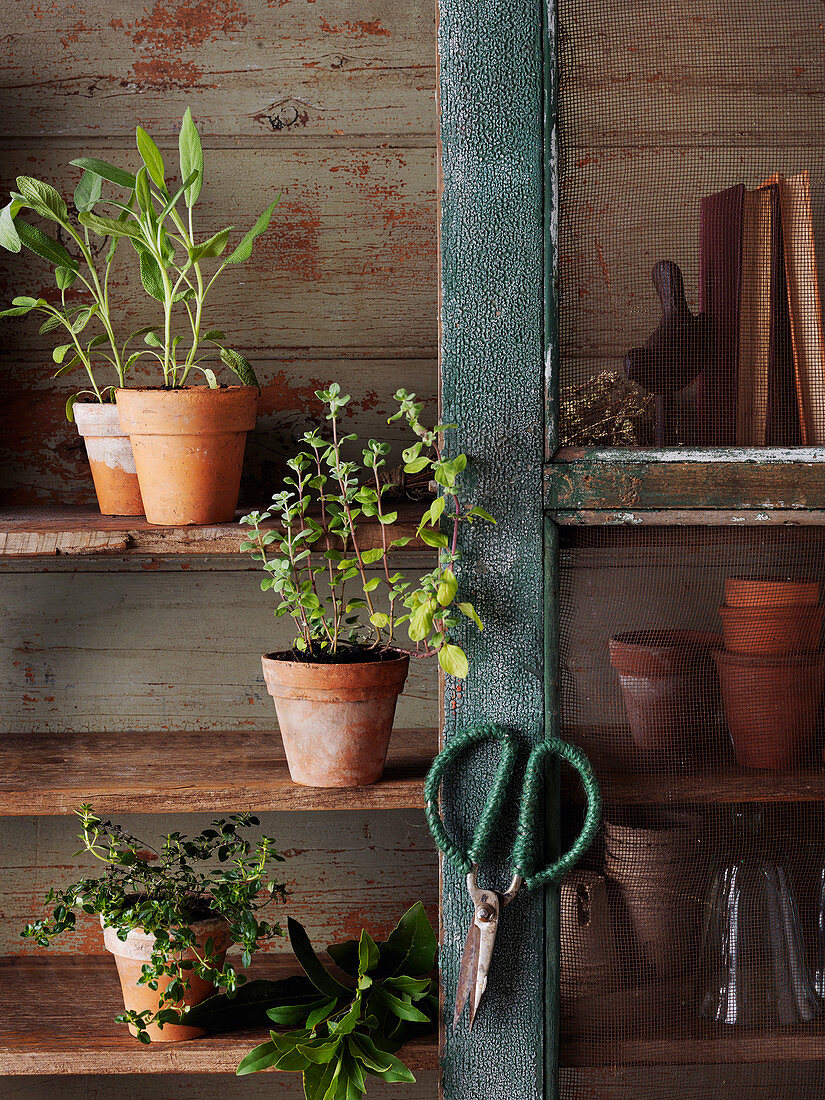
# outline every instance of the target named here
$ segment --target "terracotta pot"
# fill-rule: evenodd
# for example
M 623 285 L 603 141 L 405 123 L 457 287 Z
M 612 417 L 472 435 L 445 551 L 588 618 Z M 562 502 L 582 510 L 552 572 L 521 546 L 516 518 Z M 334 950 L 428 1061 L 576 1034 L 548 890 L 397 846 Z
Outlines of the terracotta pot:
M 815 732 L 825 680 L 825 653 L 780 657 L 756 657 L 718 651 L 714 655 L 718 667 L 725 713 L 737 763 L 747 767 L 773 769 L 788 768 L 798 761 L 810 744 Z
M 715 670 L 710 657 L 713 650 L 721 646 L 721 635 L 685 630 L 653 630 L 624 633 L 609 639 L 610 660 L 617 672 L 634 743 L 641 752 L 660 761 L 669 761 L 685 755 L 698 755 L 703 747 L 703 734 L 715 725 L 713 716 L 719 712 L 718 693 Z
M 254 428 L 259 391 L 255 387 L 233 386 L 216 389 L 199 386 L 175 390 L 155 389 L 118 389 L 116 394 L 121 426 L 131 439 L 147 519 L 154 524 L 202 524 L 232 521 L 237 505 L 246 434 Z
M 776 577 L 730 577 L 725 580 L 725 604 L 732 608 L 745 608 L 762 607 L 783 608 L 815 605 L 819 602 L 820 587 L 819 582 L 811 580 Z
M 722 621 L 725 650 L 734 653 L 763 656 L 780 656 L 814 652 L 818 647 L 825 607 L 807 606 L 780 608 L 732 608 L 724 606 L 718 610 Z
M 625 945 L 620 953 L 623 979 L 632 984 L 679 973 L 694 960 L 700 937 L 702 900 L 704 895 L 704 875 L 698 822 L 689 815 L 666 815 L 641 811 L 626 822 L 604 822 L 605 872 L 611 889 L 616 926 L 616 939 Z
M 130 440 L 121 430 L 117 406 L 113 404 L 75 403 L 74 416 L 78 431 L 84 440 L 100 511 L 103 515 L 116 515 L 131 516 L 144 514 L 134 457 Z
M 560 926 L 561 960 L 560 980 L 562 997 L 568 999 L 604 992 L 614 984 L 617 963 L 612 920 L 609 909 L 606 880 L 603 875 L 584 869 L 574 869 L 565 876 L 560 886 Z
M 126 1010 L 157 1012 L 160 992 L 167 987 L 171 979 L 167 977 L 159 979 L 157 991 L 138 983 L 143 965 L 150 960 L 155 937 L 141 930 L 131 930 L 124 942 L 119 939 L 114 928 L 105 926 L 101 917 L 105 948 L 114 955 Z M 207 940 L 211 937 L 217 947 L 222 948 L 217 955 L 218 963 L 223 964 L 228 944 L 228 924 L 223 918 L 213 918 L 193 923 L 192 928 L 196 935 L 196 942 L 201 953 Z M 194 1038 L 205 1033 L 204 1028 L 166 1023 L 162 1028 L 154 1024 L 146 1028 L 151 1040 L 171 1042 Z M 182 1001 L 176 1004 L 190 1006 L 200 1003 L 215 992 L 214 985 L 189 972 L 190 987 Z M 191 950 L 181 953 L 179 958 L 184 960 L 196 957 Z M 136 1030 L 130 1025 L 131 1034 L 136 1035 Z
M 409 654 L 392 651 L 395 655 L 387 660 L 342 664 L 301 662 L 290 659 L 290 653 L 273 653 L 262 657 L 263 671 L 269 693 L 273 697 L 291 777 L 298 784 L 320 787 L 352 787 L 375 783 L 382 775 L 392 729 L 397 699 L 402 690 L 408 673 Z

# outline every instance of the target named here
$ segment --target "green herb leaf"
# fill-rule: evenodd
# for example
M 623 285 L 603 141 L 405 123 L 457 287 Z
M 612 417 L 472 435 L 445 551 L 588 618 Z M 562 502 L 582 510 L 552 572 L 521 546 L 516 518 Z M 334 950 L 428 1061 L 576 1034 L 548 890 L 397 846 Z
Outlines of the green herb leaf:
M 38 228 L 22 220 L 15 222 L 16 230 L 23 245 L 42 258 L 55 265 L 77 270 L 78 265 L 62 244 L 50 237 Z
M 378 964 L 380 956 L 378 946 L 370 935 L 366 930 L 362 930 L 359 942 L 358 951 L 358 972 L 360 976 L 364 975 L 375 969 Z
M 129 237 L 135 240 L 142 241 L 141 231 L 134 221 L 116 219 L 87 212 L 82 212 L 79 216 L 79 222 L 101 236 L 111 236 L 116 238 Z
M 136 141 L 138 150 L 152 180 L 158 188 L 163 189 L 165 185 L 165 172 L 162 155 L 154 141 L 142 127 L 138 126 L 136 130 Z
M 130 190 L 134 190 L 136 180 L 132 173 L 118 168 L 105 161 L 95 158 L 78 158 L 69 162 L 74 166 L 80 167 L 98 176 L 103 179 Z
M 298 961 L 307 977 L 319 991 L 329 997 L 337 998 L 342 997 L 349 998 L 353 992 L 335 979 L 323 965 L 314 950 L 303 926 L 292 918 L 288 918 L 288 933 L 291 945 Z
M 240 1076 L 267 1069 L 275 1065 L 281 1055 L 280 1050 L 273 1041 L 268 1041 L 256 1047 L 244 1057 L 237 1069 L 236 1074 Z
M 57 222 L 65 224 L 68 217 L 66 203 L 55 189 L 49 185 L 32 177 L 20 176 L 16 181 L 18 191 L 20 195 L 31 208 L 41 215 Z
M 280 194 L 277 199 L 267 207 L 258 218 L 255 224 L 247 233 L 231 254 L 227 258 L 225 262 L 233 264 L 244 262 L 250 258 L 254 242 L 257 238 L 265 232 L 269 225 L 273 211 L 280 199 Z
M 222 347 L 220 353 L 220 357 L 224 364 L 234 371 L 243 385 L 252 386 L 258 386 L 259 384 L 253 368 L 246 358 L 235 350 Z
M 419 536 L 424 543 L 432 547 L 439 548 L 445 548 L 448 544 L 447 537 L 443 533 L 425 528 L 419 529 Z
M 447 607 L 453 600 L 457 592 L 457 580 L 451 568 L 446 567 L 441 573 L 435 596 L 442 607 Z
M 84 171 L 74 193 L 74 202 L 79 212 L 90 211 L 100 199 L 102 194 L 102 177 L 95 173 Z
M 373 564 L 381 560 L 384 555 L 384 550 L 380 547 L 375 548 L 364 551 L 361 556 L 364 563 L 368 565 Z
M 438 650 L 438 662 L 445 673 L 462 679 L 466 677 L 469 666 L 467 656 L 461 648 L 453 644 L 445 644 Z
M 55 278 L 57 287 L 61 290 L 65 290 L 70 288 L 76 280 L 78 276 L 78 269 L 61 266 L 55 268 Z
M 382 972 L 394 975 L 402 973 L 416 976 L 428 973 L 434 967 L 437 949 L 437 941 L 431 925 L 421 902 L 417 902 L 403 915 L 385 943 L 380 946 Z
M 14 218 L 20 207 L 19 202 L 12 200 L 0 210 L 0 246 L 14 253 L 19 253 L 23 246 L 16 228 Z
M 217 232 L 207 240 L 187 250 L 190 259 L 193 263 L 203 258 L 217 258 L 222 254 L 227 245 L 229 235 L 233 227 L 228 227 Z
M 377 984 L 373 990 L 374 997 L 400 1019 L 408 1022 L 427 1023 L 429 1018 L 416 1007 L 404 999 L 391 994 L 382 984 Z
M 201 190 L 203 178 L 203 153 L 201 139 L 192 117 L 191 110 L 188 106 L 183 117 L 179 138 L 179 158 L 181 178 L 186 181 L 195 171 L 197 175 L 185 189 L 185 203 L 188 209 L 195 205 Z
M 66 419 L 72 424 L 74 421 L 74 404 L 76 403 L 78 396 L 77 394 L 72 394 L 67 400 L 65 408 Z
M 473 605 L 467 602 L 460 602 L 455 606 L 467 617 L 473 620 L 479 630 L 483 630 L 484 626 Z
M 150 296 L 161 302 L 165 301 L 163 281 L 159 265 L 154 255 L 147 248 L 140 248 L 139 253 L 139 264 L 141 281 L 144 288 Z

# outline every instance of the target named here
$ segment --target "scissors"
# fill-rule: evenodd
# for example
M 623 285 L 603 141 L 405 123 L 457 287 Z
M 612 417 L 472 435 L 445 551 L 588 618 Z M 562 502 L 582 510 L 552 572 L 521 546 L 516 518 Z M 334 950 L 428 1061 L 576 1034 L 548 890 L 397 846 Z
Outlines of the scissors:
M 512 855 L 511 882 L 505 892 L 478 887 L 478 871 L 487 854 L 491 839 L 496 833 L 518 756 L 518 740 L 513 731 L 498 725 L 481 725 L 458 733 L 436 757 L 427 776 L 424 788 L 427 820 L 437 845 L 448 859 L 467 876 L 467 888 L 475 912 L 466 938 L 458 979 L 453 1024 L 454 1030 L 468 1000 L 470 1031 L 486 987 L 501 914 L 523 886 L 527 889 L 557 881 L 573 866 L 590 845 L 598 828 L 601 814 L 601 795 L 590 761 L 577 747 L 557 738 L 547 738 L 533 748 L 528 759 L 520 799 L 517 833 Z M 448 835 L 438 811 L 438 794 L 445 769 L 470 746 L 489 739 L 501 742 L 501 755 L 495 775 L 468 850 L 464 851 Z M 550 756 L 556 756 L 570 763 L 579 773 L 587 798 L 587 811 L 581 832 L 569 851 L 551 864 L 537 871 L 544 834 L 544 820 L 540 815 L 545 759 Z

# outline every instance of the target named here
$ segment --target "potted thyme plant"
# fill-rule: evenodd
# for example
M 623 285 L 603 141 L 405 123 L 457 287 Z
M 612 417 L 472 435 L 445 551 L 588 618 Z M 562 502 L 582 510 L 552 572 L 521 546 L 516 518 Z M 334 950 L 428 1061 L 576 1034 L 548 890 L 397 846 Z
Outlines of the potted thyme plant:
M 43 297 L 17 296 L 0 317 L 19 317 L 34 313 L 43 317 L 40 333 L 56 333 L 60 341 L 52 352 L 57 378 L 84 369 L 86 384 L 67 399 L 66 418 L 75 421 L 85 444 L 101 513 L 109 515 L 143 515 L 143 508 L 131 443 L 121 429 L 113 394 L 125 385 L 127 373 L 137 357 L 119 346 L 110 307 L 110 274 L 119 239 L 113 238 L 100 260 L 95 257 L 87 227 L 81 225 L 59 193 L 50 185 L 29 176 L 20 176 L 9 203 L 0 210 L 0 246 L 16 254 L 25 247 L 52 266 L 59 298 L 56 303 Z M 91 210 L 101 194 L 101 178 L 84 171 L 72 200 L 78 216 Z M 25 209 L 55 224 L 71 249 L 18 215 Z M 106 383 L 101 380 L 101 368 L 114 380 Z
M 467 657 L 452 635 L 462 616 L 483 627 L 473 604 L 457 600 L 458 585 L 453 566 L 459 557 L 458 538 L 461 526 L 480 520 L 496 522 L 484 509 L 461 501 L 459 478 L 466 465 L 466 455 L 446 458 L 439 438 L 450 424 L 428 429 L 420 420 L 422 405 L 403 389 L 394 396 L 400 407 L 391 419 L 405 418 L 418 440 L 403 453 L 408 474 L 428 470 L 443 492 L 426 510 L 417 529 L 420 539 L 438 550 L 438 566 L 415 582 L 390 566 L 390 553 L 411 540 L 391 537 L 398 512 L 386 509 L 380 475 L 390 444 L 369 440 L 360 463 L 344 457 L 344 449 L 357 440 L 355 434 L 341 435 L 339 417 L 350 399 L 336 382 L 316 395 L 325 404 L 332 435 L 326 440 L 317 430 L 303 434 L 304 449 L 288 462 L 287 488 L 275 494 L 270 510 L 248 514 L 241 521 L 252 529 L 243 546 L 267 573 L 260 586 L 277 594 L 275 617 L 290 615 L 298 630 L 291 649 L 262 656 L 267 691 L 273 696 L 292 780 L 309 786 L 344 787 L 375 783 L 383 772 L 397 701 L 407 677 L 411 652 L 398 647 L 397 631 L 404 623 L 416 657 L 436 657 L 443 672 L 463 678 L 468 671 Z M 362 518 L 378 522 L 379 544 L 366 546 Z M 449 519 L 449 535 L 440 530 L 441 518 Z M 375 565 L 379 571 L 371 577 L 366 570 Z
M 20 935 L 46 947 L 60 934 L 74 929 L 78 912 L 99 915 L 106 949 L 114 955 L 124 996 L 125 1012 L 117 1016 L 141 1042 L 183 1040 L 203 1034 L 204 1028 L 181 1021 L 182 1012 L 222 989 L 231 997 L 246 980 L 225 957 L 231 942 L 242 946 L 242 966 L 248 967 L 252 955 L 264 940 L 283 934 L 280 927 L 259 919 L 258 912 L 273 899 L 285 900 L 285 887 L 268 877 L 271 863 L 283 861 L 269 836 L 261 836 L 255 843 L 244 834 L 260 822 L 248 813 L 217 820 L 191 839 L 176 832 L 166 835 L 157 851 L 92 811 L 88 804 L 76 811 L 81 821 L 82 853 L 89 854 L 106 866 L 104 875 L 84 878 L 61 891 L 50 890 L 45 900 L 54 904 L 51 917 L 27 924 Z

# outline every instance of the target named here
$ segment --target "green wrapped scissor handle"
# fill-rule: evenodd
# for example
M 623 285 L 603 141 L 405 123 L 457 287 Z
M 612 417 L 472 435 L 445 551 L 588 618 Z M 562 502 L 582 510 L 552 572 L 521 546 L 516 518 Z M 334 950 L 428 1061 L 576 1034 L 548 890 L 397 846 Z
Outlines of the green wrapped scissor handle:
M 523 879 L 527 888 L 557 881 L 575 864 L 591 843 L 599 826 L 602 804 L 601 793 L 590 762 L 580 749 L 558 738 L 547 738 L 533 748 L 528 759 L 521 796 L 516 840 L 513 851 L 513 873 Z M 448 859 L 466 875 L 485 861 L 515 768 L 518 752 L 518 740 L 515 732 L 496 724 L 485 724 L 472 727 L 456 734 L 434 760 L 426 778 L 424 788 L 427 820 L 437 845 Z M 492 784 L 468 849 L 463 851 L 448 834 L 438 811 L 438 793 L 444 772 L 454 760 L 473 744 L 494 739 L 501 743 L 501 755 Z M 537 871 L 544 835 L 544 822 L 539 818 L 545 761 L 548 756 L 555 756 L 571 764 L 579 774 L 587 801 L 587 811 L 581 831 L 571 848 L 551 865 Z

